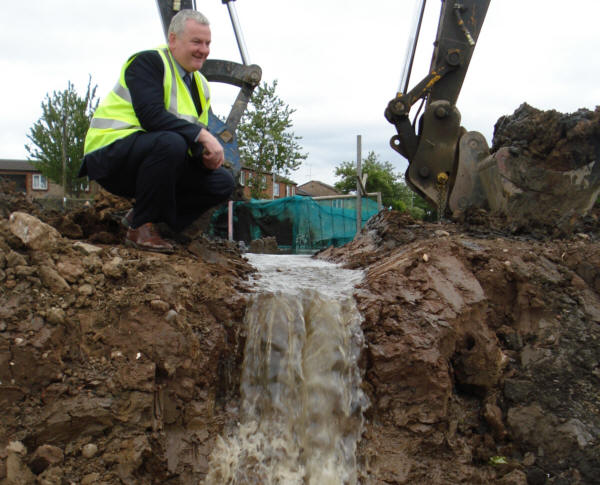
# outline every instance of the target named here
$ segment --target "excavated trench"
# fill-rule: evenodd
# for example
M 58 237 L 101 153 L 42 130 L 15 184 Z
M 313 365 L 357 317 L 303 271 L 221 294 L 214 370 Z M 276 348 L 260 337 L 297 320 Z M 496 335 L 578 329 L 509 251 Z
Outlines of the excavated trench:
M 175 255 L 151 254 L 124 247 L 118 215 L 129 203 L 103 195 L 92 207 L 52 214 L 5 189 L 0 194 L 0 484 L 196 485 L 202 483 L 358 483 L 366 485 L 407 484 L 591 485 L 598 483 L 600 464 L 600 226 L 598 208 L 561 226 L 531 218 L 531 211 L 518 221 L 477 211 L 454 223 L 426 224 L 396 212 L 380 212 L 347 246 L 325 250 L 312 259 L 292 260 L 293 271 L 241 254 L 235 245 L 198 236 L 179 241 Z M 547 159 L 553 170 L 570 170 L 598 160 L 598 110 L 565 115 L 523 108 L 497 126 L 497 134 L 541 165 Z M 332 283 L 320 270 L 331 267 L 324 260 L 344 267 L 342 273 Z M 259 278 L 255 267 L 263 265 L 266 275 Z

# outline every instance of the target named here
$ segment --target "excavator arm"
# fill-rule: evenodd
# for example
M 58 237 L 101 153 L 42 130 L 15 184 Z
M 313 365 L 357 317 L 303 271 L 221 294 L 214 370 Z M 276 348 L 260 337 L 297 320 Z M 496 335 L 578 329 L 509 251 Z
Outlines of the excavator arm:
M 491 0 L 442 0 L 440 17 L 429 74 L 408 91 L 408 85 L 426 0 L 419 0 L 413 33 L 409 42 L 407 57 L 400 88 L 395 98 L 390 101 L 385 111 L 386 119 L 396 127 L 397 133 L 390 141 L 391 147 L 410 161 L 405 177 L 408 185 L 437 208 L 442 215 L 453 191 L 460 190 L 461 182 L 456 185 L 459 166 L 460 141 L 466 130 L 460 126 L 461 116 L 456 104 L 489 4 Z M 466 206 L 480 203 L 481 194 L 473 193 L 473 187 L 463 187 L 463 193 L 452 196 L 452 203 Z M 411 123 L 409 115 L 411 108 L 420 101 L 425 105 L 423 115 Z M 490 154 L 484 137 L 475 137 L 478 143 L 483 139 L 486 146 L 474 150 L 471 143 L 469 152 L 475 152 L 477 157 Z

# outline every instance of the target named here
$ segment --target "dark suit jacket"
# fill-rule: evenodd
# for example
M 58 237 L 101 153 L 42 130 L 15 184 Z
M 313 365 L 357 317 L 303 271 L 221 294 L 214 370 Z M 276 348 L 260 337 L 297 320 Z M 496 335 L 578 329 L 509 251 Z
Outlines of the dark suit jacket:
M 131 94 L 133 107 L 137 117 L 144 129 L 149 132 L 156 131 L 172 131 L 180 134 L 192 148 L 202 148 L 195 141 L 199 133 L 198 125 L 182 120 L 166 110 L 164 102 L 164 88 L 163 84 L 164 70 L 164 64 L 158 52 L 151 50 L 140 52 L 128 67 L 125 73 L 125 80 Z M 138 132 L 101 149 L 87 155 L 84 159 L 78 176 L 82 177 L 88 175 L 90 179 L 95 180 L 110 176 L 116 169 L 120 159 L 127 156 L 137 136 L 142 132 Z

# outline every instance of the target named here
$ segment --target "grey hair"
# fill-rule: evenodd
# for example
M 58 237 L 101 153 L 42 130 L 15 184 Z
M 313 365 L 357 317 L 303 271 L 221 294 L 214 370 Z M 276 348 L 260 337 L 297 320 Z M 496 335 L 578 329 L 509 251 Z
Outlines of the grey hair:
M 187 20 L 193 20 L 198 23 L 204 25 L 209 25 L 209 21 L 207 17 L 198 11 L 191 9 L 183 9 L 173 16 L 168 29 L 168 34 L 174 33 L 177 37 L 178 36 L 182 35 L 186 24 Z

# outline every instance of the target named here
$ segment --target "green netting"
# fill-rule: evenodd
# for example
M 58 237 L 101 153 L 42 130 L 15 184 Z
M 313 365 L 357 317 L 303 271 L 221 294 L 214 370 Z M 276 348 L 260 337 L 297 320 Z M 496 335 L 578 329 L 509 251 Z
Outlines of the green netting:
M 340 246 L 352 240 L 356 232 L 356 220 L 355 199 L 315 200 L 309 197 L 294 196 L 271 201 L 257 200 L 246 202 L 235 202 L 233 212 L 233 225 L 234 239 L 248 244 L 253 240 L 271 236 L 275 237 L 279 247 L 295 253 L 305 250 L 316 250 L 331 246 Z M 211 222 L 211 234 L 227 238 L 227 206 L 214 213 Z M 362 202 L 362 224 L 364 225 L 369 218 L 378 212 L 377 202 L 363 197 Z

